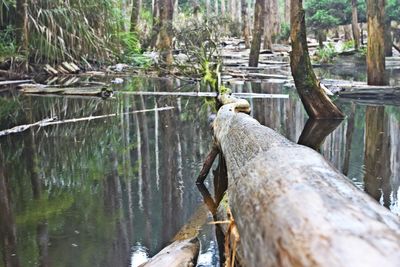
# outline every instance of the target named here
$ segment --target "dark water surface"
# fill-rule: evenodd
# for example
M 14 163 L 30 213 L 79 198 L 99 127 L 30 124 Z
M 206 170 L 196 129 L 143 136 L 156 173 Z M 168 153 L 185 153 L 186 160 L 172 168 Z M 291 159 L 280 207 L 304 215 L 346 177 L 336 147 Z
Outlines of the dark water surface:
M 183 91 L 193 91 L 199 89 L 194 85 L 185 85 L 181 82 L 164 79 L 131 78 L 116 89 L 127 93 L 117 93 L 114 99 L 48 97 L 42 96 L 4 96 L 0 101 L 0 130 L 54 116 L 60 119 L 69 119 L 118 113 L 113 117 L 69 123 L 39 128 L 35 127 L 22 133 L 0 137 L 0 234 L 1 266 L 137 266 L 140 259 L 157 252 L 171 240 L 178 231 L 196 211 L 203 201 L 202 197 L 194 183 L 211 143 L 211 135 L 208 118 L 213 110 L 212 100 L 194 97 L 148 96 L 131 96 L 130 91 L 174 91 L 178 87 Z M 315 133 L 303 134 L 303 141 L 317 149 L 362 190 L 366 191 L 383 205 L 400 215 L 400 208 L 398 203 L 400 179 L 400 106 L 368 106 L 347 102 L 338 102 L 348 117 L 331 133 Z M 302 106 L 293 89 L 285 89 L 282 83 L 272 82 L 266 83 L 232 84 L 234 91 L 261 93 L 289 93 L 289 99 L 250 99 L 254 117 L 262 123 L 278 131 L 294 142 L 298 141 L 307 122 L 306 131 L 313 128 L 322 129 L 326 127 L 308 122 Z M 203 254 L 200 259 L 204 266 L 219 266 L 213 226 L 207 225 L 200 233 Z M 175 107 L 170 110 L 131 113 L 136 110 L 151 109 L 166 106 Z

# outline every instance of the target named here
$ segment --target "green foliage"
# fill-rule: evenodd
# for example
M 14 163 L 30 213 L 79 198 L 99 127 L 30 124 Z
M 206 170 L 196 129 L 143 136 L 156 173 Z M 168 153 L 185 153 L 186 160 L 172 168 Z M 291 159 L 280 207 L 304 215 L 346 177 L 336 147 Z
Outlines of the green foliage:
M 190 65 L 185 65 L 177 66 L 189 75 L 196 75 L 203 78 L 204 81 L 210 85 L 213 90 L 218 91 L 219 81 L 218 75 L 221 71 L 222 63 L 219 48 L 221 29 L 220 30 L 222 24 L 221 19 L 212 16 L 207 22 L 194 19 L 188 19 L 181 24 L 180 27 L 175 29 L 175 34 L 177 41 L 184 53 L 190 57 Z
M 327 29 L 343 24 L 348 24 L 351 20 L 351 5 L 348 0 L 310 0 L 305 2 L 306 19 L 307 25 L 315 29 Z
M 13 26 L 9 25 L 8 24 L 6 28 L 5 29 L 0 31 L 0 62 L 4 60 L 6 58 L 14 57 L 17 53 L 17 48 L 14 37 L 14 30 Z
M 281 26 L 280 31 L 277 37 L 277 41 L 287 41 L 289 39 L 290 35 L 290 24 L 285 22 L 281 24 Z
M 350 50 L 354 48 L 354 40 L 351 40 L 344 42 L 342 47 L 342 51 L 346 51 Z
M 317 61 L 321 63 L 331 63 L 335 57 L 336 57 L 337 53 L 333 44 L 331 43 L 329 43 L 321 49 L 319 47 L 315 55 Z

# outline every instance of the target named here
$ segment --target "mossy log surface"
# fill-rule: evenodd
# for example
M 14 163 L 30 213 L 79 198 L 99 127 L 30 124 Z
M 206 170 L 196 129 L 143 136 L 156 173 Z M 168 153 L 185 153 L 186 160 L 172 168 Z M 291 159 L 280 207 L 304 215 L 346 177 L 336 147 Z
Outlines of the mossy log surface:
M 245 266 L 350 266 L 354 267 L 379 266 L 398 266 L 400 259 L 400 219 L 352 184 L 344 175 L 340 173 L 317 152 L 304 146 L 293 143 L 273 130 L 261 125 L 258 121 L 243 113 L 238 113 L 234 102 L 221 107 L 214 122 L 214 132 L 216 140 L 225 158 L 228 172 L 228 201 L 240 233 L 240 245 L 243 250 L 243 262 Z

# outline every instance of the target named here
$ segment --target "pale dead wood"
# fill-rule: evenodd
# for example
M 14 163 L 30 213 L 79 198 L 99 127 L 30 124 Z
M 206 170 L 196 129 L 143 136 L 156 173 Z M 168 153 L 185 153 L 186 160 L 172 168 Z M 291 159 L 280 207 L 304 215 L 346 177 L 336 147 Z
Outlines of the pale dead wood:
M 291 142 L 276 132 L 264 126 L 246 114 L 237 112 L 235 102 L 221 107 L 214 123 L 215 137 L 225 158 L 228 172 L 229 186 L 228 190 L 229 202 L 241 238 L 240 245 L 243 252 L 243 261 L 245 266 L 357 266 L 397 266 L 400 261 L 400 219 L 356 187 L 344 175 L 339 172 L 318 153 L 311 149 Z
M 163 107 L 161 108 L 147 109 L 135 111 L 124 113 L 116 113 L 96 116 L 92 116 L 80 118 L 76 118 L 63 120 L 56 120 L 57 118 L 55 117 L 51 118 L 47 118 L 31 124 L 28 124 L 16 126 L 10 129 L 0 131 L 0 137 L 3 136 L 11 134 L 18 133 L 22 132 L 28 129 L 36 126 L 43 127 L 54 125 L 70 123 L 82 122 L 83 121 L 88 121 L 105 118 L 113 117 L 124 114 L 134 114 L 147 112 L 158 111 L 172 110 L 174 107 Z

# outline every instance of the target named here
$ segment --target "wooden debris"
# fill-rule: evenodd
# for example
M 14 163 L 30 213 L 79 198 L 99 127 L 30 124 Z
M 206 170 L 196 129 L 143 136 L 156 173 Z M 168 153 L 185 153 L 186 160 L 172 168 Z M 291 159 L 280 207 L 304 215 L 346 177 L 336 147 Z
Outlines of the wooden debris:
M 15 85 L 27 83 L 32 82 L 32 80 L 11 80 L 7 81 L 0 81 L 0 86 L 9 85 Z
M 149 112 L 156 111 L 162 111 L 174 109 L 174 107 L 170 107 L 168 106 L 166 107 L 150 109 L 147 109 L 135 111 L 123 113 L 117 113 L 102 115 L 85 117 L 81 118 L 77 118 L 62 120 L 57 120 L 56 121 L 57 117 L 43 119 L 43 120 L 30 124 L 16 126 L 10 129 L 0 131 L 0 136 L 3 136 L 16 133 L 22 132 L 32 127 L 38 126 L 39 127 L 44 127 L 52 125 L 56 125 L 69 123 L 73 123 L 85 121 L 89 121 L 93 120 L 106 118 L 113 117 L 123 114 L 133 114 Z
M 172 96 L 193 97 L 217 97 L 219 93 L 213 92 L 162 92 L 140 91 L 118 91 L 114 93 L 123 94 L 135 95 L 152 96 Z M 273 94 L 251 93 L 232 93 L 232 96 L 238 97 L 249 98 L 273 98 L 288 99 L 290 95 L 286 94 Z
M 400 260 L 400 223 L 399 218 L 356 187 L 318 153 L 310 148 L 295 144 L 273 130 L 259 124 L 256 120 L 245 114 L 236 112 L 236 103 L 221 106 L 214 123 L 214 134 L 226 161 L 229 181 L 228 194 L 228 201 L 240 235 L 240 245 L 243 250 L 243 262 L 245 266 L 350 266 L 355 267 L 390 266 L 397 267 Z
M 54 68 L 52 67 L 48 64 L 46 64 L 44 68 L 44 69 L 48 74 L 53 75 L 58 75 L 58 71 Z
M 106 87 L 50 87 L 43 85 L 28 86 L 24 84 L 19 86 L 21 88 L 20 91 L 25 94 L 51 94 L 72 95 L 93 96 L 106 97 L 110 97 L 113 93 L 113 89 Z
M 200 248 L 200 243 L 197 237 L 192 239 L 180 240 L 176 241 L 162 250 L 147 262 L 138 267 L 158 267 L 165 266 L 172 267 L 195 266 L 196 264 Z

